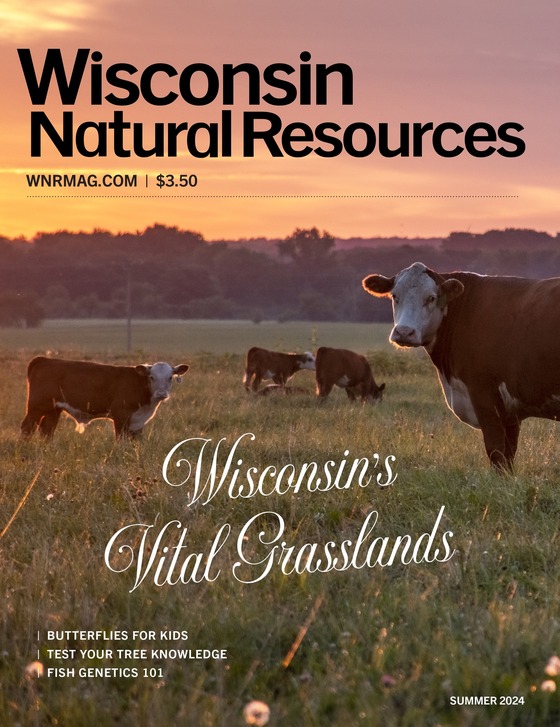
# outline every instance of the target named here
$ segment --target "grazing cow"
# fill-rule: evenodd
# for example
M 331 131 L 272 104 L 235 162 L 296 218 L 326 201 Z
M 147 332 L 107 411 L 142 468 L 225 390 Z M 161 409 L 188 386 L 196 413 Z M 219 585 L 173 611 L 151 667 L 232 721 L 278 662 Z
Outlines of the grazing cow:
M 389 339 L 399 347 L 424 347 L 435 364 L 447 404 L 459 419 L 473 427 L 481 429 L 487 454 L 493 467 L 511 470 L 516 451 L 521 422 L 527 417 L 560 418 L 560 345 L 557 334 L 560 327 L 560 279 L 534 280 L 512 277 L 485 276 L 466 272 L 438 274 L 421 263 L 415 263 L 392 278 L 374 274 L 364 278 L 363 287 L 374 296 L 390 296 L 393 301 L 394 326 Z
M 262 380 L 271 380 L 282 387 L 297 372 L 303 369 L 315 370 L 315 360 L 313 354 L 309 352 L 302 354 L 273 352 L 262 348 L 253 347 L 247 352 L 245 374 L 243 380 L 246 390 L 256 392 Z
M 320 347 L 316 354 L 316 394 L 322 401 L 328 396 L 334 385 L 346 390 L 348 398 L 353 402 L 359 396 L 364 404 L 368 401 L 372 404 L 381 401 L 385 384 L 377 385 L 374 380 L 371 367 L 365 356 L 361 355 L 349 350 L 324 347 Z
M 189 365 L 183 364 L 173 367 L 167 363 L 144 364 L 135 366 L 117 366 L 92 362 L 55 359 L 38 356 L 29 363 L 27 372 L 28 388 L 27 413 L 21 424 L 22 435 L 29 438 L 37 429 L 46 437 L 52 437 L 63 411 L 75 419 L 78 431 L 83 432 L 87 424 L 94 419 L 107 418 L 112 419 L 116 436 L 140 434 L 144 426 L 155 414 L 160 403 L 168 398 L 173 378 L 179 377 L 188 371 Z

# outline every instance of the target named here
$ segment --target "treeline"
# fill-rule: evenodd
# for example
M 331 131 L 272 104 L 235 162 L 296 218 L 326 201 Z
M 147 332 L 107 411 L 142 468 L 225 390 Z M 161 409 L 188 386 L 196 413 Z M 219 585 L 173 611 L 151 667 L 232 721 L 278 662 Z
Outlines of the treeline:
M 560 236 L 531 230 L 495 230 L 480 234 L 456 232 L 439 241 L 373 240 L 337 241 L 330 233 L 315 229 L 297 229 L 284 240 L 232 241 L 207 242 L 200 234 L 157 224 L 136 234 L 113 234 L 99 229 L 90 233 L 42 233 L 30 240 L 0 238 L 0 326 L 37 326 L 43 318 L 144 318 L 246 318 L 254 320 L 388 320 L 391 312 L 385 302 L 376 300 L 362 292 L 361 281 L 366 274 L 376 272 L 391 275 L 418 259 L 441 272 L 464 269 L 482 273 L 536 277 L 560 276 Z

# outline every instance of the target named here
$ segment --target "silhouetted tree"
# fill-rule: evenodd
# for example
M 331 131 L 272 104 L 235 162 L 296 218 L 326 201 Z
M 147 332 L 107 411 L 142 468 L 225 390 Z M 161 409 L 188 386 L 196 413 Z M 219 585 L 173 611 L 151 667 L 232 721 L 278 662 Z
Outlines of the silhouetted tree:
M 42 322 L 44 318 L 44 312 L 34 293 L 19 293 L 7 290 L 0 293 L 0 325 L 10 327 L 38 327 Z
M 321 232 L 315 227 L 308 229 L 296 228 L 293 233 L 284 240 L 278 243 L 278 249 L 281 255 L 291 258 L 294 262 L 302 264 L 306 266 L 319 264 L 323 264 L 330 256 L 335 246 L 335 238 L 326 231 Z

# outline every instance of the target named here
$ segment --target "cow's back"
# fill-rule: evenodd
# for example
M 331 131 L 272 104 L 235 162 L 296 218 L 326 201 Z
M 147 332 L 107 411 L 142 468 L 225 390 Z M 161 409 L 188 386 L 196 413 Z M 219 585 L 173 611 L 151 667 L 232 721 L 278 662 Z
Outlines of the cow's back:
M 84 361 L 72 361 L 42 357 L 37 357 L 31 361 L 28 367 L 28 381 L 30 401 L 56 401 L 69 402 L 75 408 L 91 411 L 107 411 L 116 399 L 121 402 L 133 398 L 140 404 L 147 404 L 150 399 L 150 393 L 146 382 L 133 367 L 121 366 Z
M 276 369 L 286 365 L 290 357 L 285 353 L 273 351 L 258 347 L 253 347 L 248 351 L 247 358 L 247 365 L 254 369 L 259 370 Z
M 372 377 L 371 368 L 365 357 L 352 351 L 345 349 L 338 349 L 327 347 L 321 347 L 317 350 L 316 357 L 316 369 L 318 378 L 323 378 L 330 381 L 335 382 L 345 376 L 352 379 L 363 381 L 367 381 Z

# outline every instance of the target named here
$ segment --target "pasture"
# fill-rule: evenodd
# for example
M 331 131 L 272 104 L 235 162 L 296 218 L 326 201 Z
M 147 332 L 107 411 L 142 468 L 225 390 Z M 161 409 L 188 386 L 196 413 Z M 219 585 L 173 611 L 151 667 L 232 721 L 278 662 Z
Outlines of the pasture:
M 386 342 L 389 325 L 219 322 L 134 322 L 131 354 L 127 354 L 124 322 L 52 322 L 37 330 L 0 330 L 0 352 L 4 373 L 0 385 L 0 576 L 5 597 L 0 625 L 0 725 L 231 727 L 244 724 L 243 706 L 254 698 L 270 706 L 272 727 L 467 725 L 554 725 L 560 723 L 559 693 L 541 690 L 548 659 L 560 651 L 560 566 L 559 517 L 560 431 L 553 422 L 530 420 L 523 425 L 514 477 L 490 472 L 479 433 L 458 422 L 445 406 L 434 369 L 424 355 L 393 350 Z M 52 442 L 19 440 L 19 425 L 25 410 L 25 369 L 30 357 L 48 351 L 64 357 L 84 357 L 116 363 L 164 360 L 192 366 L 137 442 L 115 442 L 109 423 L 93 422 L 81 436 L 65 416 Z M 286 350 L 313 350 L 322 345 L 347 347 L 368 355 L 377 382 L 387 384 L 382 404 L 362 409 L 337 389 L 320 408 L 314 398 L 313 373 L 301 372 L 291 381 L 309 394 L 263 397 L 247 395 L 241 383 L 246 349 L 253 344 Z M 292 464 L 294 473 L 313 472 L 306 465 L 330 462 L 340 487 L 323 488 L 304 475 L 298 492 L 265 476 L 263 491 L 248 497 L 247 467 L 258 473 Z M 365 553 L 376 537 L 387 539 L 389 551 L 408 536 L 422 558 L 396 557 L 390 566 L 366 562 Z M 202 488 L 213 470 L 224 485 L 210 497 L 209 486 L 193 505 L 194 470 L 185 485 L 187 464 L 200 465 Z M 370 481 L 348 476 L 353 460 L 375 456 L 381 460 Z M 344 541 L 355 542 L 365 521 L 374 526 L 354 560 L 343 559 Z M 127 569 L 132 549 L 144 553 L 145 579 L 135 587 L 137 561 Z M 137 524 L 123 533 L 111 555 L 112 571 L 104 561 L 108 542 L 120 529 Z M 25 675 L 26 666 L 37 659 L 46 670 L 40 679 Z M 188 639 L 162 643 L 161 632 L 188 631 Z M 227 659 L 197 657 L 196 650 L 227 650 Z M 455 554 L 444 562 L 442 534 L 448 532 Z M 151 653 L 151 649 L 191 649 L 189 656 Z M 380 487 L 389 477 L 382 463 L 392 455 L 393 485 Z M 486 705 L 464 704 L 465 697 L 495 697 Z M 330 568 L 325 545 L 346 567 Z M 83 638 L 72 631 L 100 631 L 109 637 Z M 162 529 L 177 520 L 187 530 L 180 546 L 177 527 Z M 189 438 L 200 438 L 168 458 L 175 445 Z M 160 563 L 160 582 L 170 571 L 173 584 L 153 582 Z M 153 642 L 133 633 L 152 630 L 159 635 Z M 81 657 L 79 648 L 105 651 Z M 68 632 L 49 642 L 48 631 Z M 227 458 L 235 442 L 247 433 L 232 456 Z M 95 677 L 95 668 L 113 670 Z M 46 671 L 64 668 L 74 675 Z

